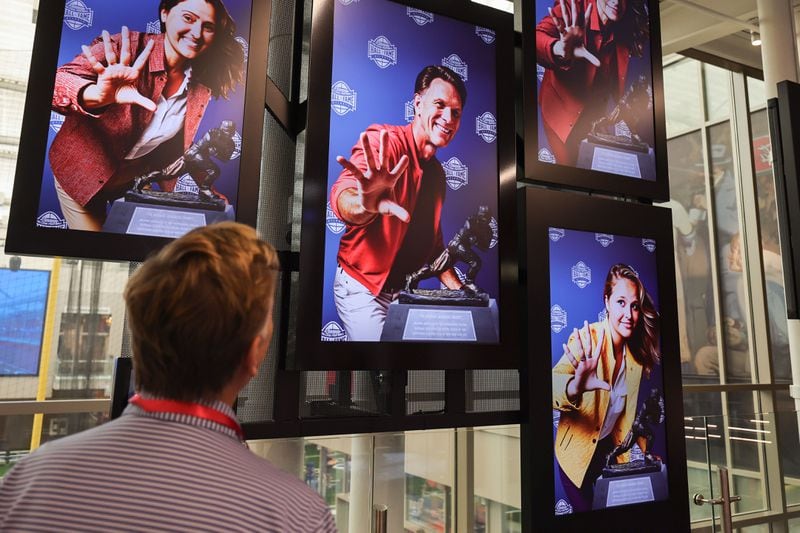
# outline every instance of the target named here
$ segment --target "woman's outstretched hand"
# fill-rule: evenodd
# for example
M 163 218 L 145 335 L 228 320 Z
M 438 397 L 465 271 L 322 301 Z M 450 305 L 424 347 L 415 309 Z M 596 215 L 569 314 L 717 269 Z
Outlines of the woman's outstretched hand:
M 82 94 L 83 106 L 87 109 L 98 109 L 113 104 L 128 104 L 138 105 L 152 112 L 156 110 L 156 104 L 138 92 L 136 83 L 149 56 L 154 46 L 154 41 L 150 39 L 140 55 L 131 63 L 131 50 L 129 32 L 127 27 L 123 26 L 121 33 L 121 45 L 119 59 L 112 47 L 108 31 L 103 30 L 102 37 L 107 65 L 103 65 L 92 53 L 88 46 L 82 45 L 83 54 L 98 77 L 95 83 L 86 87 Z
M 577 347 L 574 342 L 572 349 L 569 344 L 563 344 L 564 353 L 575 369 L 575 377 L 568 382 L 566 391 L 568 399 L 574 403 L 585 392 L 595 390 L 611 390 L 610 384 L 597 377 L 597 367 L 605 335 L 605 328 L 600 328 L 596 343 L 592 338 L 587 320 L 580 330 L 574 329 L 573 335 L 577 338 Z

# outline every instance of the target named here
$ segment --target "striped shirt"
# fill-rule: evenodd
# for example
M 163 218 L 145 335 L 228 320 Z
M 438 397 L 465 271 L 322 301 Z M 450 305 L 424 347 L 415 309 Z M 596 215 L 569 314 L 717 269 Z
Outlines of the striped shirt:
M 301 481 L 250 452 L 232 429 L 211 421 L 186 415 L 144 411 L 130 404 L 121 417 L 96 428 L 46 444 L 15 465 L 0 482 L 0 531 L 257 531 L 280 532 L 336 532 L 333 519 L 324 501 Z M 221 401 L 204 404 L 235 418 L 232 409 Z

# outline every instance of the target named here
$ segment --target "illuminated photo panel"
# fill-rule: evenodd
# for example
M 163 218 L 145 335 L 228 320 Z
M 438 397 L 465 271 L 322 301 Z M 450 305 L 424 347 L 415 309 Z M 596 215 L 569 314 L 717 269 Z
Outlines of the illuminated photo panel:
M 330 144 L 328 161 L 329 211 L 326 223 L 324 300 L 321 324 L 322 337 L 348 341 L 375 341 L 379 340 L 497 342 L 497 312 L 493 319 L 494 335 L 483 336 L 471 312 L 457 305 L 448 310 L 413 307 L 396 335 L 384 334 L 386 320 L 400 292 L 407 290 L 407 276 L 415 276 L 416 289 L 458 288 L 468 284 L 486 295 L 487 309 L 497 309 L 499 286 L 497 242 L 501 231 L 497 224 L 498 182 L 494 31 L 385 0 L 371 0 L 349 3 L 335 2 Z M 370 199 L 367 187 L 381 179 L 394 180 Z M 360 187 L 366 200 L 360 204 L 352 198 Z M 382 161 L 381 135 L 387 137 Z M 363 303 L 374 296 L 375 306 Z M 361 215 L 364 206 L 374 212 Z
M 665 432 L 664 386 L 662 377 L 660 323 L 655 239 L 624 236 L 551 227 L 548 231 L 550 242 L 550 289 L 553 426 L 555 469 L 556 515 L 666 499 L 668 490 Z

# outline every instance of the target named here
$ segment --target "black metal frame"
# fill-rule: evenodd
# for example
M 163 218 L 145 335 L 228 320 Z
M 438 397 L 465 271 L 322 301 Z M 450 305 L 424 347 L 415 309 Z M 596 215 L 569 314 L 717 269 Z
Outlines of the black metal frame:
M 432 2 L 420 0 L 401 0 L 400 4 L 422 9 L 489 28 L 496 31 L 498 152 L 498 219 L 502 234 L 500 241 L 500 343 L 494 345 L 468 344 L 383 342 L 379 343 L 355 342 L 333 343 L 322 342 L 320 336 L 323 272 L 322 252 L 325 240 L 325 214 L 327 191 L 327 160 L 330 130 L 330 98 L 333 31 L 333 0 L 321 0 L 314 3 L 311 49 L 307 142 L 303 199 L 303 220 L 300 265 L 301 273 L 300 303 L 307 318 L 298 327 L 298 354 L 295 360 L 287 362 L 287 368 L 305 370 L 504 368 L 517 367 L 517 319 L 513 305 L 516 286 L 516 265 L 514 257 L 516 245 L 515 199 L 514 110 L 511 95 L 513 84 L 513 16 L 470 2 L 454 0 Z
M 655 139 L 656 181 L 648 181 L 609 173 L 540 162 L 538 158 L 538 130 L 537 115 L 538 101 L 535 32 L 536 25 L 535 0 L 522 2 L 523 46 L 522 57 L 528 60 L 521 65 L 523 73 L 522 94 L 520 98 L 523 108 L 524 123 L 517 126 L 524 129 L 524 180 L 532 182 L 550 183 L 581 190 L 603 192 L 621 196 L 662 201 L 669 200 L 665 114 L 663 86 L 659 6 L 657 0 L 648 0 L 650 16 L 650 50 L 651 78 L 653 91 Z
M 41 228 L 36 226 L 36 215 L 41 189 L 50 113 L 66 0 L 49 0 L 41 4 L 34 43 L 34 53 L 31 65 L 16 175 L 5 250 L 9 253 L 40 255 L 59 255 L 96 259 L 141 261 L 151 252 L 171 241 L 167 238 L 84 231 Z M 247 77 L 244 110 L 245 122 L 242 128 L 242 148 L 238 185 L 237 220 L 252 226 L 256 225 L 259 180 L 262 150 L 263 110 L 266 88 L 266 61 L 256 60 L 262 52 L 265 56 L 268 46 L 271 9 L 271 0 L 252 0 L 249 50 L 251 59 L 247 65 Z
M 620 530 L 683 531 L 689 528 L 688 506 L 684 496 L 688 493 L 681 389 L 674 259 L 671 212 L 666 209 L 635 203 L 589 197 L 585 194 L 554 191 L 528 187 L 519 191 L 521 230 L 526 249 L 520 256 L 522 280 L 527 289 L 519 296 L 530 303 L 524 309 L 528 335 L 524 344 L 527 356 L 523 358 L 523 377 L 521 405 L 525 422 L 522 427 L 522 459 L 523 529 L 530 531 L 535 529 L 567 531 L 589 531 L 601 523 Z M 662 365 L 664 388 L 669 500 L 631 505 L 571 515 L 555 516 L 552 426 L 552 371 L 550 357 L 541 357 L 542 350 L 549 352 L 549 346 L 550 330 L 549 299 L 542 300 L 541 295 L 550 295 L 548 227 L 558 227 L 623 235 L 655 238 L 658 244 L 656 251 L 661 337 Z

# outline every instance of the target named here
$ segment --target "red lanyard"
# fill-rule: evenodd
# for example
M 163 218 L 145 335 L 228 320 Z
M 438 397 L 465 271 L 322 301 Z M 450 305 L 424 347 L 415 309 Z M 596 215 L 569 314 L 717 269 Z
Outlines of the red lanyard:
M 128 401 L 147 412 L 156 413 L 167 413 L 187 415 L 214 422 L 235 431 L 240 439 L 244 440 L 243 432 L 240 425 L 235 419 L 220 411 L 200 404 L 164 399 L 149 399 L 143 398 L 138 394 L 136 394 Z

